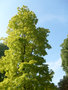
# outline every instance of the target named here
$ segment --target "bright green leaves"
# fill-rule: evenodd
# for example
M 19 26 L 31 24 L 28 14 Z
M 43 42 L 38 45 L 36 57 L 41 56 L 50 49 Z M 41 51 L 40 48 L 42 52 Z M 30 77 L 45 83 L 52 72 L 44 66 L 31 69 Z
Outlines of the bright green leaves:
M 34 27 L 36 24 L 38 20 L 36 17 L 36 15 L 31 11 L 27 8 L 23 8 L 25 7 L 21 8 L 18 8 L 18 14 L 11 18 L 11 20 L 10 20 L 8 25 L 8 29 L 7 33 L 9 33 L 15 30 L 16 29 L 20 29 L 20 30 L 24 28 L 24 27 Z M 33 28 L 33 29 L 34 29 L 35 28 Z
M 53 74 L 53 71 L 51 71 L 48 69 L 48 65 L 47 64 L 43 64 L 45 63 L 45 59 L 41 56 L 45 56 L 47 54 L 46 49 L 52 48 L 51 47 L 48 43 L 47 37 L 49 32 L 49 30 L 48 29 L 40 28 L 41 27 L 37 28 L 36 29 L 36 25 L 38 20 L 35 14 L 31 11 L 25 6 L 21 7 L 23 8 L 18 8 L 18 14 L 11 18 L 10 22 L 9 20 L 8 28 L 7 32 L 8 36 L 5 40 L 4 38 L 4 42 L 9 48 L 9 50 L 6 50 L 5 53 L 5 57 L 2 58 L 2 61 L 4 62 L 0 62 L 1 66 L 0 67 L 1 72 L 5 71 L 5 75 L 6 77 L 0 85 L 4 85 L 5 84 L 5 90 L 6 90 L 6 87 L 7 89 L 7 90 L 11 90 L 11 89 L 15 90 L 19 89 L 17 90 L 40 90 L 38 89 L 42 88 L 44 89 L 46 84 L 51 82 Z M 6 80 L 8 84 L 11 81 L 11 87 L 10 84 L 8 86 L 8 88 L 7 85 L 4 83 L 6 83 Z

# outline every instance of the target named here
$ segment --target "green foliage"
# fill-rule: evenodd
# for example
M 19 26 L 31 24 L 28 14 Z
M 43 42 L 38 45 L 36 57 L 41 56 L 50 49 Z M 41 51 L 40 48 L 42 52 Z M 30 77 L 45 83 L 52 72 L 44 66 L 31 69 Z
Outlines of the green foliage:
M 5 49 L 6 50 L 8 50 L 8 47 L 2 43 L 0 43 L 0 59 L 3 55 L 4 56 Z M 5 72 L 1 73 L 0 74 L 0 82 L 3 81 L 3 80 L 5 76 Z
M 40 89 L 45 90 L 43 89 L 47 86 L 45 85 L 49 85 L 52 79 L 53 75 L 53 71 L 49 69 L 47 64 L 43 64 L 45 63 L 45 58 L 44 60 L 43 56 L 47 55 L 46 49 L 50 49 L 51 47 L 48 43 L 47 37 L 49 32 L 49 30 L 48 29 L 40 28 L 41 27 L 37 28 L 36 25 L 38 20 L 35 14 L 31 11 L 25 6 L 21 7 L 23 8 L 18 8 L 18 12 L 14 17 L 13 16 L 9 22 L 8 26 L 8 30 L 7 31 L 8 37 L 4 38 L 3 41 L 4 39 L 4 44 L 8 46 L 9 48 L 10 49 L 5 51 L 5 55 L 2 59 L 1 57 L 0 64 L 0 71 L 3 72 L 5 70 L 6 73 L 5 74 L 6 77 L 4 79 L 0 84 L 0 89 L 3 90 L 12 90 L 10 89 L 15 90 L 42 90 Z
M 46 86 L 45 90 L 58 90 L 57 86 L 55 85 L 53 84 L 55 83 L 50 83 L 50 84 Z M 42 89 L 41 88 L 41 90 L 42 90 Z
M 63 79 L 62 78 L 58 84 L 59 90 L 68 90 L 68 77 L 66 76 L 64 76 Z
M 61 46 L 62 46 L 61 52 L 62 64 L 63 69 L 66 73 L 67 76 L 68 74 L 68 38 L 66 38 L 62 44 Z
M 4 57 L 4 51 L 8 49 L 8 47 L 2 43 L 0 43 L 0 59 L 3 55 Z

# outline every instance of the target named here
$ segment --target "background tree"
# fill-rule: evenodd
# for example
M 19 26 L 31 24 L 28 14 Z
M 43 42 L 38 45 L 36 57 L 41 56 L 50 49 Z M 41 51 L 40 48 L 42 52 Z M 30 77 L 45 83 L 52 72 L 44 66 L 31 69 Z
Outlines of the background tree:
M 50 84 L 51 81 L 53 76 L 53 71 L 49 69 L 47 64 L 43 64 L 45 63 L 45 58 L 44 60 L 43 56 L 47 55 L 46 48 L 50 49 L 51 47 L 48 43 L 47 37 L 49 32 L 49 30 L 47 29 L 42 28 L 38 27 L 37 29 L 36 25 L 38 21 L 38 20 L 35 14 L 31 11 L 25 6 L 24 6 L 21 8 L 18 7 L 18 12 L 14 17 L 13 16 L 9 22 L 8 27 L 8 31 L 7 29 L 8 38 L 7 36 L 4 40 L 3 38 L 4 42 L 4 44 L 8 46 L 9 48 L 10 49 L 5 51 L 5 55 L 2 59 L 1 57 L 0 64 L 0 71 L 3 72 L 5 70 L 6 73 L 5 74 L 6 77 L 4 79 L 0 84 L 0 88 L 1 90 L 3 89 L 8 90 L 12 89 L 13 90 L 42 90 L 40 89 L 44 90 L 45 86 Z
M 61 52 L 62 65 L 64 72 L 65 70 L 66 76 L 63 77 L 63 80 L 62 78 L 58 84 L 59 88 L 59 90 L 68 90 L 68 38 L 67 38 L 65 39 L 64 40 L 64 41 L 61 46 L 62 47 Z
M 68 77 L 66 76 L 64 76 L 63 79 L 62 78 L 58 84 L 59 90 L 68 90 Z
M 3 55 L 4 56 L 5 49 L 6 50 L 9 48 L 7 46 L 2 43 L 0 43 L 0 59 Z
M 61 47 L 62 47 L 61 52 L 62 64 L 63 69 L 66 73 L 67 76 L 68 74 L 68 38 L 66 38 L 62 44 Z
M 0 43 L 0 59 L 3 55 L 4 56 L 5 49 L 6 50 L 8 50 L 8 47 L 2 43 Z M 0 73 L 0 82 L 3 81 L 3 80 L 5 76 L 5 71 L 4 73 Z

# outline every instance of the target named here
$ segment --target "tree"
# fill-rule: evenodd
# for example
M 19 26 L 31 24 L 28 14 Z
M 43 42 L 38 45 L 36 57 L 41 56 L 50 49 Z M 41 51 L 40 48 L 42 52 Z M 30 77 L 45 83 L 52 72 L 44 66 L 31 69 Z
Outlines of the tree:
M 61 52 L 62 64 L 63 69 L 66 73 L 67 76 L 68 74 L 68 38 L 64 39 L 64 41 L 61 46 L 62 47 Z
M 43 89 L 47 86 L 46 85 L 50 84 L 51 81 L 53 76 L 53 71 L 49 69 L 47 64 L 45 64 L 45 59 L 42 57 L 48 54 L 47 53 L 45 49 L 50 49 L 51 47 L 48 43 L 47 37 L 49 32 L 49 30 L 47 29 L 42 28 L 38 27 L 37 29 L 36 25 L 38 21 L 38 20 L 35 14 L 33 14 L 35 13 L 31 11 L 25 6 L 21 7 L 23 8 L 18 7 L 18 13 L 14 16 L 13 16 L 9 22 L 8 26 L 8 30 L 7 31 L 8 37 L 4 38 L 3 41 L 4 39 L 3 43 L 9 47 L 9 48 L 10 49 L 5 51 L 5 56 L 1 58 L 0 63 L 0 71 L 3 72 L 5 70 L 6 73 L 5 74 L 6 77 L 4 79 L 0 84 L 0 89 L 11 90 L 11 89 L 14 90 L 42 90 L 40 89 L 45 90 Z
M 3 55 L 4 56 L 5 49 L 6 50 L 8 50 L 8 47 L 2 43 L 0 43 L 0 59 Z M 4 73 L 0 73 L 0 82 L 3 81 L 3 80 L 5 76 L 5 71 Z
M 68 90 L 68 38 L 67 38 L 65 39 L 64 40 L 64 41 L 61 45 L 62 48 L 61 51 L 62 64 L 63 70 L 64 70 L 66 74 L 67 75 L 63 77 L 63 80 L 62 78 L 58 84 L 59 90 Z
M 0 43 L 0 59 L 3 55 L 4 57 L 4 51 L 8 49 L 8 47 L 2 43 Z
M 63 79 L 62 78 L 58 84 L 59 90 L 68 90 L 68 77 L 66 76 L 64 76 Z

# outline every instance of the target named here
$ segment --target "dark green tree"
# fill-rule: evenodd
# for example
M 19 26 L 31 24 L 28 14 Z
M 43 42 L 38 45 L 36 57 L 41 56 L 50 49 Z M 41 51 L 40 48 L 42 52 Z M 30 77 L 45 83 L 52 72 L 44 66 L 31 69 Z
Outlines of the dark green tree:
M 7 51 L 9 48 L 5 45 L 2 43 L 0 43 L 0 59 L 3 55 L 4 57 L 4 53 L 6 49 Z M 3 80 L 5 76 L 5 72 L 1 73 L 0 74 L 0 82 L 3 81 Z
M 68 90 L 68 77 L 66 76 L 64 76 L 63 79 L 62 78 L 58 84 L 58 86 L 59 90 Z
M 6 50 L 9 48 L 7 46 L 2 43 L 0 43 L 0 59 L 3 55 L 4 56 L 5 49 Z
M 61 52 L 62 65 L 63 69 L 66 73 L 67 76 L 68 74 L 68 38 L 64 39 L 64 41 L 61 46 L 62 47 Z

